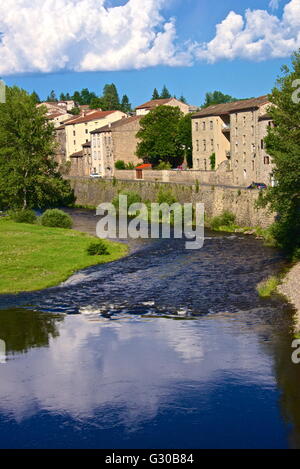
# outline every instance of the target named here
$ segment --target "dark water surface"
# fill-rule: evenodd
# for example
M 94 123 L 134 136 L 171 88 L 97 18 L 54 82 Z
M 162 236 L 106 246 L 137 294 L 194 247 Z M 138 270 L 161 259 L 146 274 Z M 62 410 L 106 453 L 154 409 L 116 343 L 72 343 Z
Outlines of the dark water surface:
M 280 254 L 251 237 L 206 233 L 207 238 L 201 251 L 187 251 L 182 240 L 139 241 L 131 244 L 131 254 L 126 258 L 108 265 L 93 267 L 75 275 L 63 285 L 42 292 L 0 297 L 0 338 L 6 342 L 7 360 L 0 365 L 0 448 L 277 448 L 300 447 L 300 365 L 293 365 L 291 344 L 297 329 L 293 312 L 280 297 L 262 301 L 256 294 L 256 283 L 282 268 Z M 73 211 L 76 228 L 93 233 L 96 221 L 91 212 Z

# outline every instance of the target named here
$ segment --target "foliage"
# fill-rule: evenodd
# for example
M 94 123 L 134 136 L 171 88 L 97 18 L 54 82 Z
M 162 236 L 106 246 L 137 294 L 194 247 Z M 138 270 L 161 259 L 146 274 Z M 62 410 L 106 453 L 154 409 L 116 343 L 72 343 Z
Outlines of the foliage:
M 126 164 L 123 160 L 117 160 L 115 164 L 115 168 L 119 170 L 131 170 L 135 169 L 135 165 L 134 164 L 130 162 Z
M 35 224 L 37 220 L 37 217 L 33 210 L 27 209 L 23 210 L 10 210 L 8 213 L 10 219 L 18 223 L 20 223 Z
M 74 196 L 68 181 L 63 180 L 58 171 L 58 166 L 54 159 L 54 154 L 56 146 L 53 127 L 46 118 L 46 108 L 42 106 L 37 109 L 35 99 L 25 91 L 17 87 L 7 87 L 6 103 L 0 105 L 0 206 L 4 208 L 21 209 L 52 206 L 73 202 Z
M 205 100 L 204 104 L 203 104 L 202 108 L 205 108 L 209 106 L 237 101 L 237 99 L 229 95 L 224 94 L 220 91 L 213 91 L 215 92 L 210 92 L 206 93 Z
M 124 112 L 125 113 L 130 113 L 132 111 L 132 107 L 128 97 L 125 93 L 125 95 L 123 95 L 121 103 L 120 110 Z
M 164 84 L 164 86 L 161 93 L 160 98 L 161 99 L 166 99 L 171 98 L 171 95 L 166 86 Z
M 95 238 L 80 232 L 44 227 L 45 226 L 18 224 L 5 218 L 0 220 L 0 270 L 5 271 L 5 275 L 0 275 L 0 293 L 13 293 L 27 291 L 39 290 L 57 285 L 68 278 L 75 272 L 90 266 L 117 260 L 125 255 L 129 251 L 125 244 L 114 242 L 106 241 L 110 254 L 104 257 L 92 257 L 87 254 L 86 249 Z
M 152 99 L 153 100 L 161 99 L 160 98 L 160 96 L 158 91 L 156 87 L 153 92 Z
M 118 195 L 113 198 L 112 203 L 113 204 L 118 214 L 119 212 L 119 196 L 122 195 L 127 196 L 127 204 L 128 208 L 133 204 L 142 202 L 142 200 L 141 196 L 137 193 L 129 191 L 120 191 Z
M 41 225 L 51 227 L 61 228 L 68 229 L 72 228 L 73 223 L 72 219 L 69 215 L 62 211 L 57 209 L 53 209 L 51 210 L 46 210 L 40 219 Z
M 102 240 L 99 240 L 99 241 L 91 243 L 87 248 L 87 251 L 88 255 L 93 256 L 109 255 L 110 254 L 108 249 L 107 247 Z
M 274 121 L 275 127 L 268 127 L 268 134 L 265 140 L 266 144 L 266 150 L 271 157 L 275 167 L 273 174 L 276 181 L 276 187 L 271 187 L 259 197 L 258 206 L 267 206 L 278 215 L 276 223 L 272 227 L 272 234 L 277 241 L 278 245 L 288 253 L 300 248 L 300 105 L 297 99 L 292 99 L 296 92 L 294 81 L 300 78 L 300 51 L 293 56 L 291 69 L 286 66 L 282 68 L 282 76 L 278 78 L 277 84 L 269 97 L 272 105 L 268 112 Z
M 275 276 L 270 276 L 268 279 L 260 283 L 257 288 L 258 293 L 260 297 L 265 298 L 269 297 L 276 291 L 278 286 L 280 282 L 279 278 Z
M 70 114 L 75 115 L 73 116 L 78 116 L 80 113 L 80 109 L 79 107 L 75 107 L 69 111 L 67 112 Z
M 227 211 L 225 211 L 222 215 L 214 217 L 211 221 L 210 223 L 210 227 L 214 230 L 218 230 L 223 227 L 228 227 L 234 224 L 236 219 L 235 215 Z
M 101 107 L 102 107 L 102 109 L 107 111 L 110 110 L 119 110 L 120 108 L 120 102 L 118 92 L 116 87 L 113 83 L 111 84 L 107 84 L 104 86 L 102 99 L 103 103 Z
M 144 117 L 140 120 L 140 129 L 136 136 L 140 140 L 137 146 L 136 154 L 141 158 L 150 162 L 156 167 L 160 161 L 169 162 L 175 168 L 183 162 L 184 152 L 178 137 L 180 120 L 184 116 L 178 107 L 162 106 L 158 106 Z
M 48 102 L 52 102 L 54 103 L 58 101 L 54 90 L 52 90 L 50 94 L 47 98 L 46 101 Z
M 38 94 L 34 91 L 33 92 L 31 95 L 33 99 L 36 104 L 39 104 L 41 101 Z
M 165 190 L 161 188 L 158 194 L 157 199 L 157 203 L 161 204 L 165 203 L 169 205 L 171 205 L 177 202 L 177 200 L 175 196 L 172 191 L 173 190 Z
M 160 170 L 171 170 L 172 168 L 171 164 L 168 162 L 160 161 L 158 165 L 155 169 Z
M 187 114 L 180 119 L 178 131 L 178 140 L 183 147 L 184 148 L 185 156 L 186 161 L 189 168 L 193 168 L 193 150 L 192 135 L 192 131 L 191 114 Z
M 212 170 L 215 170 L 216 166 L 216 154 L 214 153 L 210 156 L 209 160 L 210 158 L 210 165 Z

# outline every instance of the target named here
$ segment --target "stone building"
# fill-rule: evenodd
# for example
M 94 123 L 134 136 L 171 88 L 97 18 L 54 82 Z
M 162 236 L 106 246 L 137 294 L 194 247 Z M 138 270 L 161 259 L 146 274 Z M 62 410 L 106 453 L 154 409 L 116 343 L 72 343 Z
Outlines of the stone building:
M 56 147 L 56 152 L 55 157 L 57 162 L 60 166 L 65 164 L 66 162 L 66 140 L 65 125 L 61 125 L 55 129 L 55 137 L 57 146 Z
M 69 176 L 74 177 L 90 176 L 92 168 L 91 147 L 91 142 L 88 142 L 82 145 L 82 150 L 70 155 L 70 163 Z
M 66 158 L 68 161 L 71 155 L 80 151 L 83 144 L 89 142 L 91 138 L 90 135 L 91 131 L 105 126 L 111 123 L 127 117 L 127 115 L 120 111 L 100 111 L 96 110 L 87 112 L 85 115 L 73 118 L 65 122 L 66 140 Z
M 145 103 L 141 105 L 136 108 L 136 115 L 139 116 L 143 116 L 147 114 L 152 110 L 159 106 L 165 105 L 175 107 L 179 107 L 181 111 L 185 114 L 188 114 L 190 111 L 190 106 L 180 101 L 175 98 L 171 98 L 167 99 L 162 99 L 152 100 Z
M 131 163 L 136 166 L 140 161 L 135 153 L 138 141 L 136 135 L 140 128 L 139 122 L 141 118 L 140 116 L 134 116 L 110 124 L 104 127 L 91 132 L 92 160 L 92 172 L 97 173 L 104 177 L 112 177 L 115 172 L 115 165 L 116 161 L 121 160 L 126 164 Z
M 267 115 L 267 111 L 270 104 L 266 95 L 258 98 L 211 106 L 193 115 L 192 120 L 193 150 L 193 163 L 194 169 L 211 170 L 211 156 L 215 153 L 216 169 L 223 161 L 228 161 L 232 170 L 234 185 L 246 186 L 254 182 L 263 182 L 269 185 L 272 181 L 272 166 L 270 158 L 265 151 L 263 142 L 267 132 L 267 126 L 272 124 L 271 120 Z

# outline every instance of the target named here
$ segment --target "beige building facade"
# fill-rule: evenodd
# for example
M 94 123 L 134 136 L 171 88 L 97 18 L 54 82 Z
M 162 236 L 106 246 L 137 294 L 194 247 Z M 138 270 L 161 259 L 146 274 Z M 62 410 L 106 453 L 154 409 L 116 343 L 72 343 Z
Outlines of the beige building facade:
M 92 172 L 100 174 L 103 177 L 113 177 L 115 173 L 115 164 L 118 160 L 122 161 L 126 164 L 132 163 L 134 165 L 138 164 L 140 161 L 135 153 L 138 141 L 136 135 L 140 128 L 139 122 L 141 117 L 139 116 L 135 116 L 110 124 L 109 125 L 91 132 L 92 166 Z
M 71 119 L 65 122 L 66 140 L 66 159 L 69 160 L 70 156 L 75 153 L 81 151 L 82 145 L 89 142 L 91 138 L 90 134 L 92 131 L 127 117 L 127 115 L 120 111 L 90 111 L 86 115 Z
M 216 156 L 216 170 L 223 161 L 229 161 L 233 176 L 233 183 L 239 186 L 247 186 L 254 182 L 261 182 L 269 185 L 273 183 L 272 174 L 273 167 L 270 157 L 265 153 L 264 141 L 268 126 L 272 124 L 271 118 L 266 114 L 270 104 L 266 95 L 258 98 L 211 106 L 195 114 L 192 119 L 193 151 L 193 161 L 194 169 L 211 170 L 210 157 L 214 152 Z
M 147 102 L 136 108 L 136 115 L 138 116 L 142 116 L 146 115 L 152 110 L 159 106 L 163 106 L 162 105 L 166 106 L 179 107 L 181 111 L 185 114 L 191 113 L 190 112 L 190 106 L 180 101 L 175 98 L 172 98 L 168 99 L 162 99 L 152 100 Z

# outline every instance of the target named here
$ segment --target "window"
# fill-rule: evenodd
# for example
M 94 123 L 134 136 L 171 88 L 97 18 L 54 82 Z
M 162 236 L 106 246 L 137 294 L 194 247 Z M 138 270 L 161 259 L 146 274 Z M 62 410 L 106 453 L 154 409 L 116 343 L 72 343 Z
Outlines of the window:
M 214 150 L 214 141 L 215 140 L 211 139 L 211 149 Z
M 88 129 L 85 129 L 85 133 L 88 134 Z
M 206 129 L 206 123 L 204 120 L 202 124 L 203 131 L 207 130 Z
M 76 135 L 76 131 L 73 131 L 73 135 L 75 138 Z
M 198 133 L 199 129 L 199 123 L 197 122 L 195 122 L 195 129 Z
M 255 163 L 256 162 L 252 161 L 252 171 L 256 170 L 255 169 Z
M 243 155 L 243 160 L 245 164 L 246 161 L 246 152 L 244 152 Z
M 213 130 L 213 121 L 210 121 L 210 130 Z
M 254 126 L 251 126 L 251 135 L 254 136 Z
M 264 159 L 264 163 L 265 165 L 269 165 L 270 163 L 270 157 L 269 156 L 265 156 Z
M 200 150 L 199 145 L 199 140 L 196 140 L 196 150 L 199 151 Z
M 246 116 L 244 116 L 243 119 L 243 126 L 246 127 Z
M 203 150 L 206 151 L 206 140 L 203 140 Z
M 246 145 L 246 135 L 243 135 L 243 145 Z
M 204 169 L 206 172 L 207 168 L 207 161 L 208 160 L 204 159 Z
M 74 140 L 74 147 L 76 144 L 76 140 Z
M 262 138 L 261 143 L 261 149 L 264 149 L 264 141 Z

